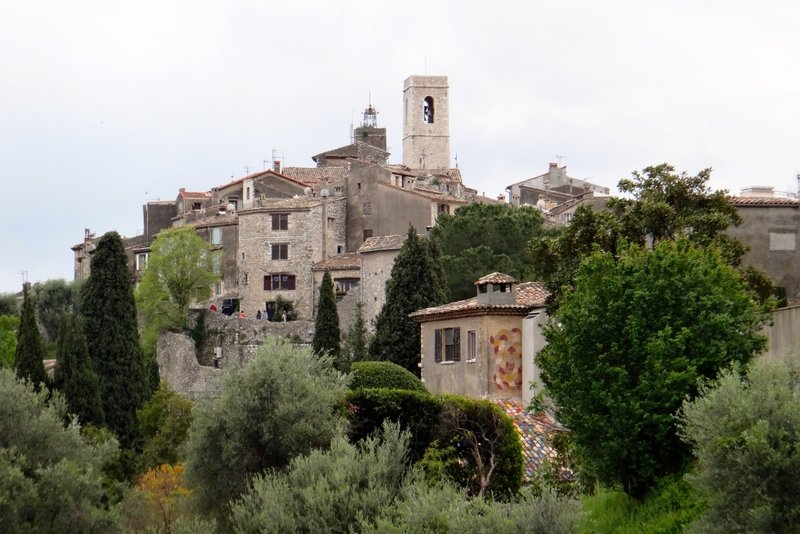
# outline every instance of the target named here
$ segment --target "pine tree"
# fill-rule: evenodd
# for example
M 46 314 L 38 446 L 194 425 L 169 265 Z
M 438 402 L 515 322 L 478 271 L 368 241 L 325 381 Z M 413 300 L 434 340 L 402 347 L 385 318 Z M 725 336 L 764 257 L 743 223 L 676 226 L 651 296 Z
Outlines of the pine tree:
M 418 237 L 413 227 L 410 226 L 406 241 L 396 257 L 389 280 L 386 285 L 386 301 L 376 320 L 376 332 L 369 349 L 369 359 L 391 361 L 407 369 L 419 377 L 420 373 L 418 365 L 420 358 L 420 327 L 408 317 L 411 312 L 444 303 L 446 299 L 443 271 L 437 249 L 432 249 L 427 239 Z
M 362 361 L 367 358 L 367 336 L 368 334 L 363 316 L 363 305 L 359 301 L 356 305 L 355 316 L 346 336 L 343 350 L 351 362 Z
M 81 424 L 92 424 L 100 427 L 104 422 L 104 416 L 97 375 L 93 369 L 86 338 L 83 332 L 83 319 L 66 313 L 62 318 L 57 347 L 57 363 L 54 375 L 54 387 L 63 394 L 67 402 L 70 413 L 77 415 Z
M 122 240 L 116 232 L 109 232 L 100 239 L 92 257 L 91 273 L 82 291 L 80 311 L 85 319 L 84 329 L 93 366 L 98 375 L 101 397 L 106 423 L 117 435 L 123 447 L 130 448 L 136 445 L 139 438 L 136 415 L 136 410 L 143 405 L 148 389 L 145 363 L 139 340 L 132 281 L 127 265 Z
M 339 320 L 332 280 L 329 272 L 325 271 L 320 288 L 319 301 L 315 324 L 315 331 L 312 343 L 314 353 L 319 355 L 326 353 L 332 357 L 340 371 L 347 372 L 343 367 L 350 367 L 346 362 L 340 362 L 340 333 Z
M 25 284 L 23 290 L 23 304 L 15 354 L 14 368 L 18 377 L 30 380 L 38 391 L 47 380 L 43 360 L 47 357 L 42 337 L 37 325 L 33 302 L 29 292 L 29 285 Z

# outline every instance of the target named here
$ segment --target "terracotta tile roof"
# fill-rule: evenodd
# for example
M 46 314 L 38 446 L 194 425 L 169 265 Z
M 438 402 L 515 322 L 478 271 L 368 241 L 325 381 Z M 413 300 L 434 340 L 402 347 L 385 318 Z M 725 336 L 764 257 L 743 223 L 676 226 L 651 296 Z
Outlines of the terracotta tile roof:
M 796 207 L 800 206 L 800 201 L 794 199 L 782 197 L 731 197 L 731 200 L 736 207 L 747 207 L 756 206 L 767 207 L 771 206 L 776 207 Z
M 393 250 L 399 250 L 405 242 L 407 235 L 390 235 L 388 236 L 378 236 L 367 238 L 358 250 L 359 254 L 366 252 Z
M 515 297 L 515 304 L 479 304 L 476 297 L 450 303 L 435 307 L 426 308 L 409 314 L 411 318 L 419 322 L 423 322 L 427 320 L 495 314 L 500 315 L 518 315 L 525 314 L 533 308 L 543 307 L 548 293 L 544 286 L 541 282 L 526 282 L 516 285 L 514 289 Z
M 271 169 L 266 169 L 268 170 L 259 171 L 238 179 L 236 179 L 222 185 L 216 187 L 215 189 L 220 190 L 243 183 L 247 179 L 255 179 L 270 174 L 286 180 L 304 185 L 306 185 L 296 179 L 285 174 L 276 172 Z
M 312 267 L 312 271 L 322 271 L 351 270 L 360 269 L 361 265 L 361 257 L 356 253 L 351 252 L 351 253 L 338 254 L 326 260 L 315 263 Z
M 475 285 L 495 284 L 512 283 L 516 283 L 519 281 L 509 275 L 503 273 L 497 272 L 493 272 L 481 278 L 475 282 Z
M 527 412 L 521 402 L 515 401 L 494 401 L 513 421 L 514 425 L 520 436 L 522 444 L 524 461 L 524 477 L 526 481 L 530 481 L 534 478 L 536 471 L 545 460 L 555 461 L 557 453 L 551 443 L 553 434 L 564 430 L 555 420 L 544 412 L 535 413 Z M 559 473 L 560 477 L 570 479 L 575 475 L 572 473 Z
M 324 179 L 331 183 L 339 180 L 345 176 L 348 171 L 347 167 L 330 166 L 326 167 L 283 167 L 282 174 L 296 181 L 309 185 L 314 185 L 318 184 Z

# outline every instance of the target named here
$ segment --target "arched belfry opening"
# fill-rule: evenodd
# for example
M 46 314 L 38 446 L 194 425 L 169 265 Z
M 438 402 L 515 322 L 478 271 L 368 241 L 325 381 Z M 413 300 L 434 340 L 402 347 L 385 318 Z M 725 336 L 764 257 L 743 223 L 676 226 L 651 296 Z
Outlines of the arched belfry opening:
M 434 101 L 431 96 L 427 96 L 423 101 L 423 119 L 425 123 L 434 124 Z

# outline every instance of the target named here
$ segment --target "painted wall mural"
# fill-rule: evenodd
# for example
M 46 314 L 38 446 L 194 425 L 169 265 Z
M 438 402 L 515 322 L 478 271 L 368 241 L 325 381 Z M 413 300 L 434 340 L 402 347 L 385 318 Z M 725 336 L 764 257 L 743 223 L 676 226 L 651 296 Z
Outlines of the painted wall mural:
M 489 338 L 489 342 L 494 354 L 494 372 L 493 379 L 497 389 L 510 392 L 521 391 L 522 384 L 521 333 L 521 328 L 501 328 L 493 333 Z

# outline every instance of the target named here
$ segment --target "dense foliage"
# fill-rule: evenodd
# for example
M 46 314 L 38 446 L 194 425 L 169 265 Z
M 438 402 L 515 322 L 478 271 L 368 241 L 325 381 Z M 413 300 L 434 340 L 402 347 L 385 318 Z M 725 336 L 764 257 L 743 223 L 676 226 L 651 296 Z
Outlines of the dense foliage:
M 192 303 L 209 299 L 211 292 L 211 287 L 219 277 L 214 271 L 214 256 L 211 250 L 211 244 L 199 237 L 193 226 L 164 229 L 157 236 L 152 245 L 146 268 L 141 281 L 136 290 L 136 301 L 143 320 L 143 343 L 148 353 L 154 350 L 158 332 L 167 329 L 184 329 L 187 324 L 189 307 Z
M 434 396 L 424 392 L 394 389 L 358 389 L 349 391 L 346 399 L 349 422 L 349 438 L 355 443 L 378 431 L 386 421 L 399 424 L 401 429 L 409 432 L 409 461 L 420 462 L 431 480 L 450 479 L 474 495 L 492 494 L 499 498 L 508 498 L 517 493 L 521 485 L 523 460 L 520 438 L 510 419 L 490 402 L 454 396 Z
M 115 432 L 123 447 L 129 448 L 135 445 L 140 437 L 137 426 L 136 410 L 141 407 L 149 393 L 146 364 L 140 347 L 132 281 L 128 268 L 122 240 L 116 232 L 109 232 L 100 238 L 91 261 L 91 273 L 83 288 L 80 305 L 80 313 L 85 317 L 84 329 L 94 370 L 98 375 L 106 424 Z
M 399 491 L 406 469 L 405 460 L 408 435 L 400 432 L 396 425 L 384 425 L 381 435 L 370 436 L 357 446 L 350 444 L 344 437 L 338 436 L 333 439 L 329 450 L 312 452 L 307 456 L 294 458 L 286 473 L 272 472 L 254 477 L 250 490 L 231 509 L 236 532 L 260 532 L 266 527 L 273 532 L 316 532 L 349 533 L 360 521 L 369 523 L 386 507 L 392 505 Z
M 59 390 L 66 400 L 70 413 L 76 415 L 82 425 L 91 424 L 97 426 L 103 425 L 105 420 L 97 375 L 94 371 L 89 355 L 87 342 L 83 330 L 83 318 L 64 313 L 61 320 L 61 325 L 57 345 L 57 352 L 58 358 L 54 373 L 53 386 Z
M 547 389 L 555 402 L 557 419 L 570 429 L 583 468 L 609 486 L 620 484 L 624 490 L 637 497 L 643 496 L 661 476 L 682 470 L 690 456 L 689 448 L 677 437 L 674 416 L 684 398 L 696 395 L 698 379 L 711 378 L 731 362 L 745 363 L 764 346 L 764 338 L 758 333 L 766 318 L 765 309 L 754 302 L 738 274 L 717 253 L 701 250 L 687 241 L 660 241 L 653 250 L 631 246 L 617 257 L 605 252 L 596 252 L 582 262 L 575 279 L 575 290 L 564 295 L 557 313 L 543 331 L 548 344 L 536 357 Z
M 200 509 L 222 513 L 229 501 L 238 497 L 246 490 L 249 477 L 272 468 L 285 468 L 293 458 L 307 453 L 316 448 L 326 447 L 342 426 L 344 420 L 335 411 L 342 401 L 346 388 L 346 378 L 333 369 L 329 359 L 316 357 L 310 348 L 298 348 L 280 338 L 270 338 L 245 367 L 227 368 L 219 398 L 202 400 L 195 405 L 187 445 L 186 482 L 194 490 Z
M 418 377 L 396 364 L 389 362 L 365 361 L 353 363 L 352 368 L 350 389 L 375 388 L 382 388 L 426 392 L 427 390 L 424 385 Z
M 432 245 L 428 239 L 419 237 L 413 227 L 410 227 L 404 244 L 395 259 L 391 272 L 391 276 L 386 285 L 386 301 L 375 321 L 376 331 L 369 348 L 369 357 L 373 360 L 386 360 L 396 363 L 419 376 L 420 346 L 420 332 L 419 325 L 408 317 L 410 313 L 424 308 L 441 304 L 446 301 L 446 292 L 441 265 L 438 259 L 438 247 Z
M 73 315 L 78 306 L 80 298 L 80 292 L 83 285 L 82 280 L 69 283 L 62 279 L 52 279 L 41 283 L 37 283 L 32 286 L 31 292 L 35 307 L 36 315 L 43 332 L 44 339 L 50 344 L 54 344 L 58 337 L 62 317 L 67 314 Z
M 783 361 L 756 360 L 744 377 L 739 367 L 725 371 L 717 383 L 706 386 L 697 398 L 684 404 L 681 416 L 683 437 L 692 445 L 696 460 L 695 469 L 689 480 L 708 502 L 708 510 L 701 522 L 704 532 L 797 532 L 800 528 L 800 375 L 800 366 L 793 356 Z
M 17 342 L 17 334 L 19 329 L 20 317 L 12 315 L 0 315 L 0 368 L 13 368 Z
M 45 346 L 37 324 L 33 302 L 27 285 L 24 290 L 23 305 L 21 314 L 14 361 L 14 366 L 17 376 L 31 381 L 37 390 L 47 382 L 43 361 L 46 357 Z
M 740 219 L 726 191 L 712 191 L 707 185 L 711 175 L 711 169 L 705 169 L 695 176 L 675 172 L 674 167 L 665 163 L 634 172 L 631 179 L 624 179 L 619 182 L 619 188 L 630 197 L 610 199 L 606 211 L 596 212 L 586 207 L 578 207 L 569 225 L 560 234 L 534 238 L 530 243 L 529 252 L 536 277 L 547 284 L 550 294 L 548 306 L 551 313 L 557 308 L 563 291 L 573 288 L 575 275 L 582 260 L 597 247 L 602 251 L 616 253 L 622 242 L 644 246 L 662 241 L 684 238 L 701 247 L 717 249 L 731 266 L 737 267 L 746 248 L 724 232 L 730 225 L 739 225 Z M 748 275 L 754 287 L 768 286 L 767 295 L 772 292 L 771 285 L 763 273 L 751 269 Z
M 17 316 L 20 312 L 20 307 L 17 294 L 11 293 L 0 293 L 0 316 L 4 315 Z
M 319 355 L 326 354 L 331 357 L 341 372 L 349 372 L 349 360 L 345 358 L 339 359 L 340 347 L 340 336 L 339 319 L 332 279 L 329 272 L 325 270 L 320 288 L 318 305 L 312 347 L 315 353 Z
M 532 266 L 527 249 L 528 242 L 534 237 L 543 235 L 543 217 L 538 209 L 528 206 L 516 207 L 505 203 L 491 204 L 476 202 L 457 209 L 453 215 L 441 214 L 431 232 L 431 237 L 442 249 L 442 261 L 449 295 L 452 300 L 460 300 L 475 296 L 474 282 L 487 273 L 496 272 L 506 273 L 520 280 L 528 280 L 532 274 Z
M 25 532 L 114 532 L 117 522 L 116 511 L 106 507 L 101 468 L 116 455 L 116 444 L 112 441 L 99 445 L 89 444 L 81 435 L 79 426 L 74 420 L 65 426 L 67 407 L 62 397 L 55 393 L 49 400 L 47 391 L 36 392 L 30 383 L 21 382 L 8 370 L 0 369 L 0 524 L 6 533 Z
M 351 362 L 363 361 L 367 358 L 368 342 L 368 333 L 364 319 L 362 302 L 358 301 L 356 305 L 354 317 L 346 336 L 342 347 L 342 351 L 347 359 Z
M 177 465 L 184 460 L 183 448 L 192 419 L 192 405 L 191 401 L 179 395 L 166 382 L 162 382 L 154 394 L 137 412 L 137 418 L 145 441 L 142 450 L 140 458 L 140 470 L 158 467 L 163 464 Z

